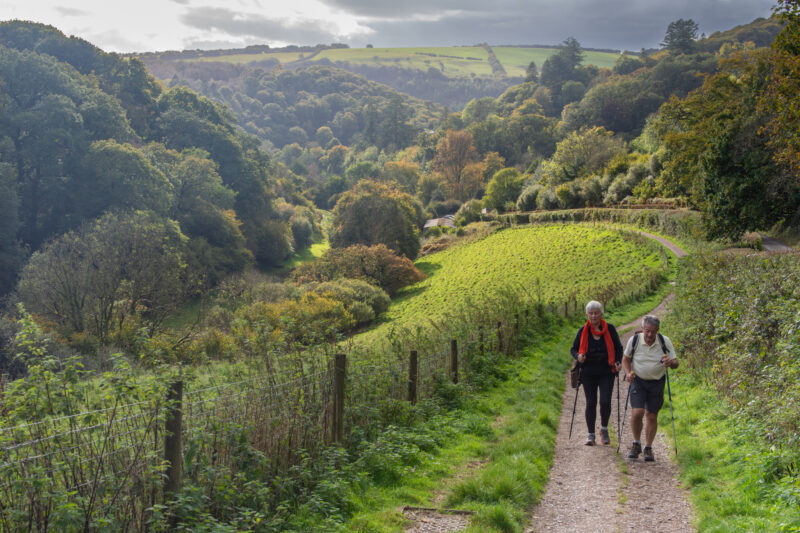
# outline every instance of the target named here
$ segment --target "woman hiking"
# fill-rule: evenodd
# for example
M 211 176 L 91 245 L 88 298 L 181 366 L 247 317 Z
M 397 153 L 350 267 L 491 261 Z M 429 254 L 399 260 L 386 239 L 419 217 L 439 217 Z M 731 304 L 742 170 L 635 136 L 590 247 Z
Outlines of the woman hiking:
M 606 445 L 610 444 L 608 424 L 611 413 L 611 402 L 615 376 L 621 365 L 623 350 L 618 334 L 614 326 L 603 320 L 603 305 L 596 301 L 589 301 L 586 306 L 587 323 L 578 330 L 571 349 L 571 354 L 581 367 L 581 380 L 584 390 L 586 402 L 585 418 L 588 430 L 586 445 L 595 445 L 596 412 L 599 392 L 602 444 Z

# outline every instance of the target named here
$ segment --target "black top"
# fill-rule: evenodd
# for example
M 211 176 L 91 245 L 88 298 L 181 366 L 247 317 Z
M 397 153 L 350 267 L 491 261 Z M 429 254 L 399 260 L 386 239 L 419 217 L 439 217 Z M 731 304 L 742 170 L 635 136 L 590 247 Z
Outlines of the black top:
M 586 355 L 586 359 L 582 365 L 584 374 L 591 375 L 613 374 L 612 369 L 608 363 L 608 354 L 604 337 L 602 335 L 597 341 L 591 333 L 588 336 L 588 352 Z M 614 346 L 615 354 L 615 361 L 619 364 L 622 360 L 623 348 L 617 332 L 613 325 L 608 324 L 608 329 Z M 570 351 L 573 357 L 577 360 L 581 337 L 585 324 L 578 331 Z

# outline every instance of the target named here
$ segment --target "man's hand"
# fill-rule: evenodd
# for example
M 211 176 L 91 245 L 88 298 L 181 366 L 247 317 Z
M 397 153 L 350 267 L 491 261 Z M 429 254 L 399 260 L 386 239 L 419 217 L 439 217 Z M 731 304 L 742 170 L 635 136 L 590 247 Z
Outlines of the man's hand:
M 667 356 L 663 356 L 661 360 L 662 364 L 666 367 L 673 368 L 673 369 L 677 367 L 677 359 L 672 359 L 667 357 Z
M 632 371 L 627 374 L 626 379 L 632 384 L 635 378 L 635 372 Z

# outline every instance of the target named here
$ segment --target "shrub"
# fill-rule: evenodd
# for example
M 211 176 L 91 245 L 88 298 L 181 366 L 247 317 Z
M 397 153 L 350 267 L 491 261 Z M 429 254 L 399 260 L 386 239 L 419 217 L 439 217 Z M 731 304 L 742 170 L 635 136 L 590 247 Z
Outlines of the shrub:
M 516 206 L 519 211 L 530 211 L 535 210 L 537 206 L 536 203 L 538 194 L 545 188 L 539 184 L 533 184 L 524 188 L 518 198 Z
M 299 250 L 307 248 L 311 243 L 313 230 L 312 225 L 307 218 L 301 216 L 299 217 L 295 215 L 290 220 L 291 229 L 295 250 Z
M 358 324 L 369 322 L 376 316 L 383 312 L 388 308 L 390 301 L 388 294 L 380 288 L 365 281 L 357 279 L 340 278 L 334 281 L 310 284 L 303 289 L 324 297 L 330 298 L 344 303 L 346 308 L 355 317 Z M 367 314 L 365 307 L 369 312 Z
M 461 226 L 481 220 L 482 204 L 480 200 L 473 199 L 466 202 L 462 205 L 455 215 L 455 219 L 460 227 Z
M 332 248 L 314 262 L 305 264 L 295 269 L 292 275 L 295 280 L 302 283 L 317 281 L 322 282 L 345 278 L 359 279 L 375 284 L 392 296 L 402 287 L 421 281 L 425 276 L 408 258 L 399 256 L 384 245 L 380 244 L 375 246 L 356 245 L 341 249 Z
M 441 217 L 445 215 L 456 213 L 461 206 L 461 202 L 456 199 L 445 200 L 436 202 L 432 202 L 428 205 L 428 209 L 434 217 Z

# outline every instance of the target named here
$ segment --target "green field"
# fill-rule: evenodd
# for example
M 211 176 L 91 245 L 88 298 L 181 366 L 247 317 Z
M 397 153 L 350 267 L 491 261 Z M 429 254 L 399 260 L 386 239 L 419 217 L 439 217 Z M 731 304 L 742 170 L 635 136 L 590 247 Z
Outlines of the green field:
M 553 48 L 533 48 L 511 47 L 492 47 L 497 58 L 503 66 L 509 76 L 525 76 L 527 67 L 533 60 L 540 69 L 548 57 L 557 50 Z M 592 64 L 602 68 L 609 68 L 613 66 L 619 54 L 603 52 L 584 51 L 585 56 L 584 64 Z
M 492 69 L 488 59 L 488 52 L 482 47 L 469 46 L 447 47 L 370 48 L 325 49 L 316 54 L 312 52 L 271 52 L 254 54 L 234 53 L 228 55 L 212 56 L 189 59 L 184 61 L 226 62 L 240 64 L 276 59 L 283 65 L 307 59 L 311 62 L 327 59 L 333 62 L 346 62 L 357 65 L 380 66 L 390 66 L 407 69 L 421 70 L 436 69 L 451 77 L 492 77 Z M 528 65 L 532 60 L 541 68 L 546 59 L 558 49 L 552 48 L 495 47 L 493 51 L 509 76 L 519 77 L 524 75 Z M 584 64 L 593 64 L 599 67 L 612 67 L 618 56 L 616 53 L 586 51 Z
M 627 291 L 639 291 L 650 279 L 666 273 L 668 269 L 659 246 L 644 238 L 631 238 L 617 231 L 585 225 L 549 225 L 507 229 L 461 246 L 456 246 L 417 260 L 416 265 L 429 276 L 426 280 L 401 290 L 384 316 L 383 323 L 361 336 L 370 341 L 386 335 L 390 329 L 409 327 L 440 319 L 464 306 L 483 305 L 505 288 L 520 293 L 519 298 L 563 305 L 564 301 L 600 299 L 610 286 L 616 287 L 618 295 Z

